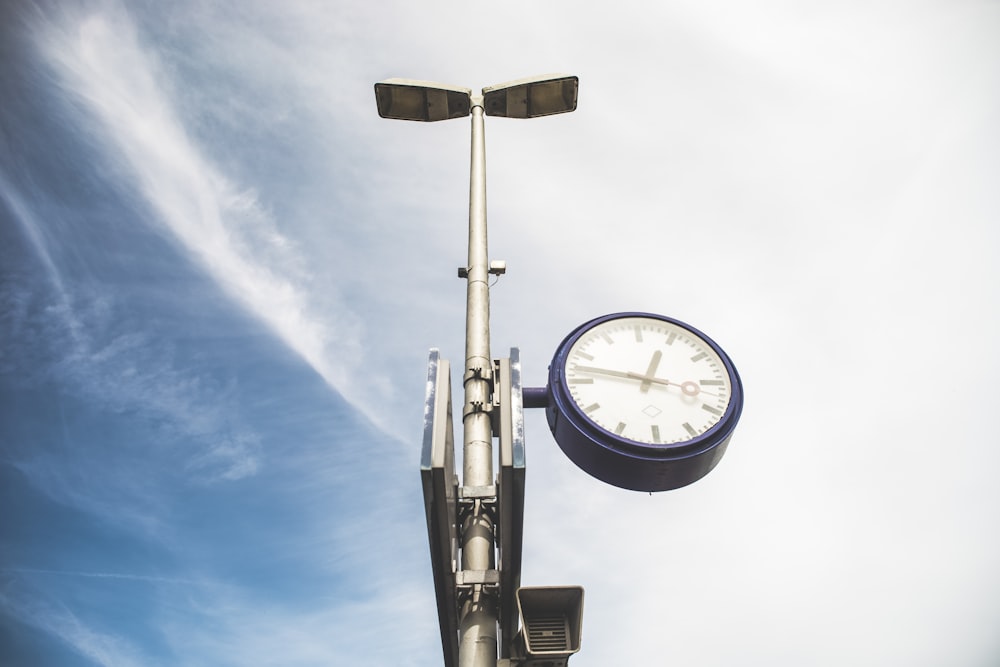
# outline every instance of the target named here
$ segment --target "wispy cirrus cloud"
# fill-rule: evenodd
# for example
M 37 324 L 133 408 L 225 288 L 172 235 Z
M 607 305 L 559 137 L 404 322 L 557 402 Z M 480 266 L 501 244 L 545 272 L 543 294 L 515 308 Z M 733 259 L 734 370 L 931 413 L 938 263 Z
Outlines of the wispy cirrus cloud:
M 61 577 L 77 577 L 87 579 L 105 579 L 142 582 L 160 584 L 197 584 L 195 580 L 161 576 L 118 572 L 97 572 L 58 570 L 32 568 L 5 568 L 0 570 L 0 574 L 27 575 L 49 575 Z
M 113 414 L 129 413 L 158 425 L 159 441 L 187 442 L 182 455 L 192 479 L 203 482 L 234 480 L 253 475 L 258 469 L 260 436 L 240 418 L 242 412 L 237 402 L 238 387 L 233 380 L 217 378 L 209 369 L 187 367 L 175 349 L 128 321 L 113 289 L 105 286 L 103 294 L 93 293 L 92 288 L 78 285 L 58 292 L 54 302 L 47 301 L 44 290 L 10 281 L 3 289 L 4 301 L 17 305 L 18 312 L 6 312 L 3 319 L 10 325 L 11 341 L 6 352 L 5 369 L 21 377 L 26 389 L 35 383 L 55 379 L 92 405 Z M 7 452 L 27 475 L 47 477 L 58 472 L 44 461 L 47 451 L 36 444 L 9 442 Z M 83 452 L 76 445 L 96 446 L 79 440 L 64 423 L 61 450 Z M 75 485 L 53 479 L 43 485 L 59 495 L 69 493 Z M 60 285 L 60 272 L 53 270 L 52 283 Z M 141 449 L 148 454 L 157 442 L 149 442 Z M 85 457 L 79 463 L 88 467 L 95 464 Z M 27 334 L 32 331 L 41 341 Z M 79 482 L 90 485 L 85 477 Z
M 162 620 L 162 628 L 180 663 L 193 661 L 217 665 L 255 665 L 279 667 L 283 665 L 399 665 L 416 667 L 434 661 L 437 641 L 434 617 L 426 614 L 430 600 L 425 587 L 397 581 L 381 581 L 375 589 L 367 590 L 362 598 L 317 596 L 313 602 L 288 606 L 261 596 L 259 592 L 218 582 L 208 584 L 193 592 L 185 592 L 185 601 L 167 610 Z M 394 628 L 389 639 L 384 632 L 388 625 Z
M 310 274 L 294 244 L 280 231 L 266 204 L 262 203 L 252 187 L 241 187 L 213 162 L 185 128 L 171 96 L 168 72 L 162 69 L 124 12 L 107 10 L 86 17 L 61 30 L 49 29 L 42 40 L 44 53 L 57 70 L 62 85 L 85 104 L 93 119 L 91 129 L 107 140 L 106 156 L 124 170 L 170 236 L 231 296 L 259 318 L 331 385 L 353 402 L 360 400 L 348 381 L 362 359 L 358 318 L 342 303 L 333 314 L 322 312 L 310 297 Z
M 5 586 L 0 593 L 0 612 L 19 621 L 57 638 L 75 652 L 102 667 L 139 667 L 154 664 L 131 642 L 122 636 L 99 631 L 90 626 L 64 605 L 51 603 L 34 594 L 29 596 Z

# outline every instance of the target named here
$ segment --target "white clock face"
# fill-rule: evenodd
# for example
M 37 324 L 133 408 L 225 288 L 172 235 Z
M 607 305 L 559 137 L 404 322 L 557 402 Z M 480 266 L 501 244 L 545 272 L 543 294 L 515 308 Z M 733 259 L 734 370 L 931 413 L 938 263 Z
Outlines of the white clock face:
M 636 442 L 655 444 L 669 444 L 689 441 L 705 432 L 720 421 L 728 408 L 732 394 L 732 381 L 724 363 L 712 346 L 688 329 L 668 321 L 645 317 L 624 317 L 603 322 L 584 332 L 570 349 L 565 361 L 565 381 L 572 399 L 588 418 L 607 431 Z

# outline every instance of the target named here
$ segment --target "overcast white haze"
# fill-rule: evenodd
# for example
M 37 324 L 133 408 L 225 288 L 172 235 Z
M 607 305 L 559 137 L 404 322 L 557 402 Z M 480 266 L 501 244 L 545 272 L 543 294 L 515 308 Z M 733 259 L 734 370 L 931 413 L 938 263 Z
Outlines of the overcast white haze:
M 542 387 L 555 345 L 577 324 L 611 311 L 652 311 L 684 320 L 709 334 L 728 351 L 744 379 L 746 406 L 728 453 L 715 471 L 692 486 L 651 496 L 610 487 L 581 472 L 557 448 L 539 411 L 528 412 L 524 584 L 585 586 L 583 645 L 574 667 L 622 665 L 816 667 L 990 667 L 1000 664 L 1000 441 L 995 431 L 1000 371 L 1000 4 L 994 0 L 467 2 L 5 0 L 0 17 L 0 662 L 12 666 L 440 666 L 441 658 L 418 470 L 427 354 L 432 347 L 462 366 L 465 285 L 454 272 L 465 263 L 470 122 L 406 123 L 378 118 L 372 84 L 395 75 L 478 88 L 529 75 L 563 71 L 581 78 L 577 112 L 535 120 L 487 119 L 490 255 L 509 264 L 492 291 L 492 355 L 520 347 L 526 385 Z

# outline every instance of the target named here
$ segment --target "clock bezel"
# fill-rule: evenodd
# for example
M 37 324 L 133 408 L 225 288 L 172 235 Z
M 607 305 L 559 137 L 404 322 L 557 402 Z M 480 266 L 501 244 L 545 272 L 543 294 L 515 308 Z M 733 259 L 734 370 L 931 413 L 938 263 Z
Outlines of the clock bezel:
M 741 415 L 743 402 L 742 382 L 731 359 L 713 339 L 687 323 L 671 317 L 647 312 L 620 312 L 597 317 L 576 327 L 558 346 L 549 369 L 547 418 L 556 441 L 571 460 L 588 473 L 613 485 L 643 491 L 668 490 L 689 484 L 707 474 L 721 458 Z M 593 328 L 609 321 L 626 318 L 645 318 L 662 321 L 678 327 L 699 338 L 718 355 L 731 382 L 731 396 L 726 409 L 719 421 L 704 432 L 688 440 L 671 443 L 648 443 L 636 441 L 613 433 L 590 419 L 574 401 L 568 387 L 566 368 L 569 352 L 577 341 Z

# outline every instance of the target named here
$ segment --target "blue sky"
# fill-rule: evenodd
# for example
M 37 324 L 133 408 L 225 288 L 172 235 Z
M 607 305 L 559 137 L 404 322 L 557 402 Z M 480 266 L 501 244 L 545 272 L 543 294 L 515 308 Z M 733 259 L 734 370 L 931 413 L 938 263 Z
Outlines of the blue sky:
M 561 71 L 581 77 L 578 111 L 530 122 L 491 118 L 487 124 L 490 251 L 510 268 L 492 290 L 493 354 L 519 346 L 527 385 L 541 386 L 555 345 L 577 324 L 608 312 L 645 309 L 688 321 L 722 344 L 741 372 L 746 392 L 744 415 L 725 459 L 710 476 L 685 489 L 649 496 L 608 487 L 578 470 L 553 444 L 542 415 L 529 413 L 524 584 L 580 584 L 587 590 L 582 651 L 572 664 L 799 665 L 992 665 L 1000 654 L 999 490 L 992 475 L 1000 460 L 989 418 L 997 402 L 1000 132 L 1000 6 L 991 2 L 791 2 L 543 3 L 267 3 L 14 0 L 0 11 L 0 663 L 14 665 L 437 665 L 440 657 L 418 471 L 427 350 L 462 360 L 464 284 L 453 276 L 465 259 L 469 131 L 465 120 L 423 125 L 381 120 L 375 110 L 373 82 L 397 75 L 477 88 L 532 74 Z

